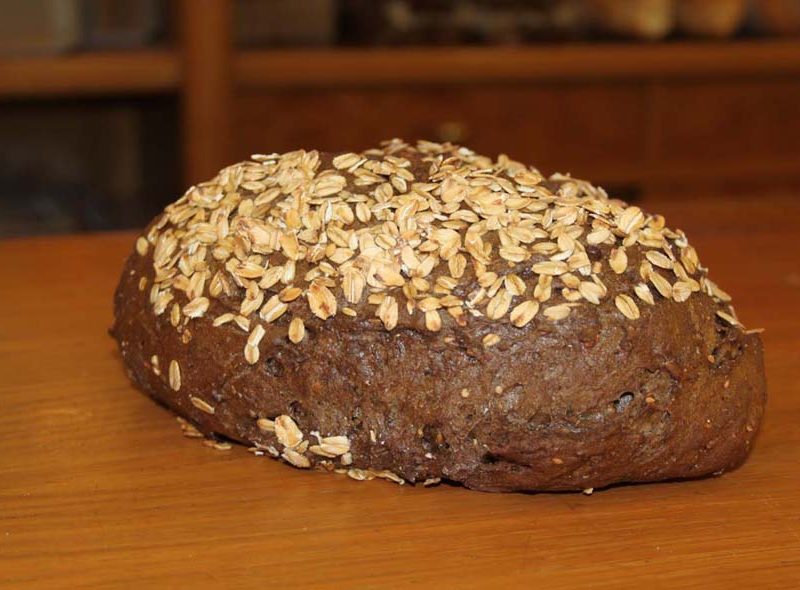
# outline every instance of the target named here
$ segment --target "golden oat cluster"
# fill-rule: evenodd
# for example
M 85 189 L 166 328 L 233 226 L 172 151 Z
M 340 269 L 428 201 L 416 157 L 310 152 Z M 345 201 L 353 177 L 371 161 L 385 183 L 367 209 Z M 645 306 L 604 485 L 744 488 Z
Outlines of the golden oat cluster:
M 135 246 L 142 257 L 152 251 L 154 274 L 149 297 L 156 315 L 167 313 L 176 328 L 208 313 L 213 298 L 228 300 L 226 311 L 212 318 L 215 327 L 231 322 L 249 334 L 243 354 L 250 364 L 257 362 L 265 325 L 286 316 L 292 301 L 304 301 L 310 313 L 324 321 L 338 314 L 354 317 L 364 314 L 379 318 L 386 330 L 393 330 L 404 315 L 420 314 L 426 329 L 437 333 L 445 320 L 463 326 L 475 316 L 523 328 L 540 313 L 543 321 L 563 321 L 577 305 L 600 305 L 611 299 L 619 313 L 632 321 L 640 318 L 640 307 L 656 304 L 659 298 L 683 302 L 701 290 L 722 304 L 731 298 L 710 281 L 683 232 L 665 227 L 664 219 L 607 197 L 604 191 L 584 181 L 557 174 L 546 180 L 538 171 L 501 155 L 496 162 L 462 147 L 421 141 L 414 146 L 392 139 L 377 149 L 326 157 L 313 150 L 264 155 L 225 168 L 212 180 L 193 187 L 167 208 Z M 604 278 L 625 273 L 635 277 L 628 290 L 610 297 Z M 284 320 L 288 339 L 297 344 L 305 339 L 305 321 L 297 315 Z M 739 325 L 731 306 L 716 312 L 727 323 Z M 638 247 L 637 268 L 630 268 L 628 252 Z M 495 345 L 500 337 L 488 333 L 483 346 Z M 180 382 L 179 369 L 170 367 L 170 380 Z M 149 286 L 143 276 L 140 289 Z

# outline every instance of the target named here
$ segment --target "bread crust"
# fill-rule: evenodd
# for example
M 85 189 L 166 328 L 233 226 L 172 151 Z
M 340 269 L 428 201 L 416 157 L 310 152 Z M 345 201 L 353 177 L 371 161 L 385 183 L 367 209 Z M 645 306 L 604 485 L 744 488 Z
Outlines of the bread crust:
M 727 306 L 702 291 L 681 302 L 658 297 L 654 305 L 639 304 L 636 322 L 623 317 L 614 301 L 637 283 L 646 250 L 634 244 L 627 248 L 628 266 L 624 272 L 603 274 L 607 294 L 598 305 L 575 305 L 567 317 L 555 322 L 541 313 L 521 327 L 482 315 L 460 322 L 444 312 L 439 331 L 431 331 L 422 313 L 399 313 L 396 327 L 389 331 L 365 300 L 352 306 L 355 318 L 341 313 L 322 320 L 301 296 L 287 303 L 285 313 L 273 322 L 259 322 L 258 360 L 251 364 L 242 352 L 252 334 L 231 322 L 214 326 L 214 318 L 238 312 L 242 298 L 241 290 L 211 298 L 202 316 L 173 325 L 169 311 L 154 314 L 150 288 L 156 278 L 153 251 L 135 252 L 127 259 L 115 297 L 115 321 L 112 330 L 131 378 L 144 392 L 190 421 L 204 434 L 220 436 L 260 448 L 299 467 L 349 470 L 356 479 L 376 475 L 409 482 L 448 480 L 482 491 L 551 491 L 595 489 L 622 482 L 644 482 L 718 474 L 740 465 L 751 448 L 763 414 L 766 392 L 761 339 L 717 315 Z M 287 429 L 273 422 L 280 417 L 299 429 L 302 444 L 286 445 Z M 480 285 L 469 267 L 455 293 L 465 295 Z M 293 318 L 301 318 L 305 333 L 298 343 L 286 337 Z M 610 258 L 612 245 L 600 244 L 590 252 L 591 258 Z M 346 449 L 321 445 L 329 437 L 346 437 Z M 173 301 L 184 308 L 191 300 L 178 291 Z M 430 282 L 447 273 L 446 264 L 432 271 Z M 534 279 L 521 267 L 517 269 L 523 280 Z M 297 275 L 308 270 L 299 260 Z M 348 303 L 337 293 L 339 307 Z M 486 346 L 490 334 L 498 341 Z

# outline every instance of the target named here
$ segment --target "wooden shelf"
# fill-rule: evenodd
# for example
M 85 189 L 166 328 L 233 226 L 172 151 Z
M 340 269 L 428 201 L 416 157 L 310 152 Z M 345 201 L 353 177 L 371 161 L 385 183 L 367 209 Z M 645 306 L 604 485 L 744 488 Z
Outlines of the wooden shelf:
M 172 91 L 177 89 L 180 81 L 180 66 L 176 52 L 167 50 L 103 52 L 42 57 L 0 58 L 0 98 L 43 96 L 109 94 L 130 94 Z
M 230 161 L 241 142 L 279 144 L 287 147 L 340 141 L 361 145 L 380 128 L 407 136 L 434 136 L 439 123 L 463 120 L 476 128 L 493 123 L 484 113 L 487 101 L 498 118 L 510 104 L 512 114 L 536 105 L 546 112 L 545 120 L 578 114 L 573 130 L 587 129 L 597 137 L 597 158 L 584 149 L 575 161 L 596 163 L 584 174 L 607 183 L 657 185 L 676 179 L 691 184 L 708 176 L 754 178 L 796 176 L 798 146 L 795 120 L 800 74 L 800 38 L 709 42 L 688 41 L 655 43 L 573 43 L 510 47 L 431 47 L 385 48 L 237 49 L 231 45 L 231 2 L 213 2 L 216 11 L 198 19 L 194 0 L 178 2 L 183 29 L 176 47 L 124 52 L 89 52 L 47 57 L 0 58 L 0 101 L 35 97 L 110 96 L 171 93 L 180 98 L 185 183 L 205 178 Z M 753 148 L 743 154 L 763 154 L 755 162 L 748 157 L 712 159 L 700 168 L 693 162 L 703 154 L 695 148 L 686 162 L 670 159 L 669 154 L 681 153 L 680 138 L 692 138 L 694 120 L 702 125 L 698 136 L 727 139 Z M 273 122 L 263 137 L 252 134 L 235 117 L 246 111 L 265 117 L 265 105 L 293 113 L 284 124 Z M 513 142 L 524 154 L 545 151 L 544 143 L 530 142 L 526 136 L 509 143 L 499 131 L 481 138 L 498 149 Z M 370 115 L 342 138 L 330 126 L 330 114 L 354 118 Z M 671 129 L 676 120 L 680 125 L 658 157 L 640 158 L 636 155 L 658 146 L 662 124 Z M 559 137 L 559 127 L 551 123 L 542 137 Z M 507 117 L 500 122 L 506 135 L 517 126 Z M 387 123 L 384 113 L 404 109 L 403 115 Z M 743 112 L 749 117 L 743 132 L 724 133 L 739 129 Z M 761 150 L 751 146 L 772 146 L 778 137 L 780 148 Z M 687 122 L 679 105 L 690 102 Z M 558 159 L 570 160 L 569 150 L 561 150 Z M 624 134 L 637 125 L 646 132 Z M 299 89 L 295 94 L 274 92 L 283 89 Z
M 751 41 L 707 42 L 576 44 L 518 47 L 381 48 L 337 49 L 259 50 L 240 51 L 235 58 L 234 69 L 237 82 L 242 87 L 270 87 L 402 84 L 411 83 L 449 83 L 541 80 L 663 78 L 800 73 L 800 40 L 755 40 Z
M 268 49 L 239 51 L 233 58 L 234 77 L 240 87 L 320 86 L 517 81 L 539 80 L 661 78 L 800 73 L 800 40 L 762 40 L 714 43 L 684 42 L 653 44 L 573 44 L 523 47 L 458 47 L 440 48 Z M 0 58 L 0 98 L 57 95 L 120 94 L 172 91 L 178 88 L 181 77 L 179 55 L 170 49 L 126 52 L 102 52 L 46 57 Z

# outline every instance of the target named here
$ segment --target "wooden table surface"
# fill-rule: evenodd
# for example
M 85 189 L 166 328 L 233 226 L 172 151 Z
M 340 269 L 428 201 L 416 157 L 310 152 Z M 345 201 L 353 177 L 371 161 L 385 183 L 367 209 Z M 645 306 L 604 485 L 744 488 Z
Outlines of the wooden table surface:
M 715 588 L 800 588 L 800 373 L 800 199 L 752 199 L 675 201 L 659 207 L 673 226 L 685 228 L 717 281 L 733 294 L 738 313 L 748 327 L 764 327 L 769 396 L 766 421 L 751 459 L 739 470 L 719 478 L 688 482 L 616 487 L 587 496 L 579 494 L 485 494 L 454 487 L 414 488 L 381 481 L 357 482 L 343 476 L 304 472 L 248 453 L 241 447 L 222 452 L 182 436 L 173 416 L 136 391 L 126 379 L 115 346 L 106 331 L 111 321 L 111 297 L 123 259 L 132 246 L 132 233 L 0 241 L 0 584 L 9 587 L 259 587 L 367 588 L 371 587 L 544 588 L 694 587 Z

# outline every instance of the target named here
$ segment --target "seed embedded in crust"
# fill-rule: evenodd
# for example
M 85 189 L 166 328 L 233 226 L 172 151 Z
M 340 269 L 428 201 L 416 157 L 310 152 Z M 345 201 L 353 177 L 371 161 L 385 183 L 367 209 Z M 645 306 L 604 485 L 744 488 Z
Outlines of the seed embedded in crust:
M 618 248 L 614 248 L 611 252 L 609 260 L 609 265 L 616 274 L 622 274 L 627 268 L 628 260 L 626 252 L 622 246 Z
M 417 306 L 421 311 L 426 312 L 436 310 L 442 307 L 441 301 L 435 297 L 426 297 L 418 302 Z
M 706 293 L 718 300 L 724 302 L 731 302 L 731 296 L 720 288 L 711 280 L 706 277 L 703 277 L 702 280 L 705 286 Z
M 512 311 L 510 317 L 511 323 L 516 327 L 521 328 L 528 324 L 535 316 L 538 312 L 539 308 L 539 302 L 534 300 L 528 300 L 517 305 Z
M 630 234 L 640 228 L 644 223 L 644 216 L 641 210 L 635 206 L 629 206 L 619 215 L 617 226 L 626 234 Z
M 494 297 L 489 302 L 486 309 L 486 315 L 489 319 L 496 320 L 500 319 L 508 312 L 512 299 L 511 294 L 505 289 L 500 289 Z
M 660 251 L 653 250 L 649 250 L 645 253 L 645 257 L 655 266 L 665 269 L 669 270 L 673 269 L 674 264 L 673 261 Z
M 332 162 L 335 168 L 340 170 L 349 168 L 353 166 L 359 162 L 361 158 L 360 154 L 350 153 L 339 154 L 339 156 L 334 157 Z
M 399 313 L 397 301 L 393 296 L 389 295 L 384 298 L 376 310 L 376 314 L 383 324 L 386 329 L 390 331 L 396 327 L 398 321 Z
M 335 315 L 337 311 L 337 305 L 336 298 L 326 286 L 319 283 L 315 283 L 308 289 L 307 298 L 312 313 L 321 319 L 325 320 Z
M 244 355 L 245 359 L 248 364 L 253 365 L 257 363 L 260 357 L 260 352 L 258 347 L 250 344 L 246 344 L 244 348 Z
M 204 400 L 200 398 L 193 396 L 188 396 L 193 406 L 206 413 L 211 415 L 215 414 L 215 408 Z
M 523 296 L 527 288 L 523 279 L 516 274 L 512 273 L 505 277 L 504 284 L 509 293 L 514 296 Z
M 741 326 L 740 322 L 732 315 L 719 309 L 716 313 L 716 315 L 728 323 L 734 326 Z
M 334 436 L 330 437 L 326 437 L 321 439 L 319 444 L 310 446 L 309 451 L 318 455 L 330 458 L 341 456 L 350 451 L 350 442 L 346 436 Z
M 249 332 L 250 323 L 250 319 L 240 315 L 236 315 L 238 316 L 234 316 L 233 321 L 242 331 Z
M 299 297 L 303 293 L 302 289 L 298 287 L 291 286 L 285 288 L 278 294 L 281 301 L 287 303 L 293 301 Z
M 673 299 L 677 302 L 683 302 L 687 300 L 691 296 L 692 292 L 692 287 L 690 283 L 685 281 L 678 281 L 672 285 L 672 295 Z
M 621 294 L 616 296 L 615 300 L 615 304 L 618 310 L 626 317 L 633 320 L 640 318 L 640 312 L 634 300 L 628 294 Z
M 305 333 L 305 326 L 303 320 L 299 317 L 294 317 L 290 323 L 288 331 L 288 337 L 290 341 L 296 344 L 300 342 L 304 339 Z
M 448 260 L 448 269 L 452 277 L 458 279 L 462 277 L 466 268 L 467 261 L 465 257 L 461 254 L 456 254 Z
M 692 246 L 688 245 L 681 249 L 681 261 L 686 269 L 691 274 L 696 273 L 700 264 L 698 256 L 695 249 Z
M 653 270 L 650 274 L 650 281 L 659 293 L 666 299 L 672 299 L 672 285 L 661 275 L 657 271 Z
M 425 313 L 425 321 L 426 329 L 433 332 L 440 332 L 442 325 L 441 317 L 438 311 L 432 310 Z
M 544 275 L 540 275 L 534 290 L 534 297 L 541 303 L 548 301 L 552 292 L 552 276 Z
M 275 433 L 275 425 L 274 421 L 267 418 L 259 418 L 256 422 L 258 429 L 264 432 L 268 432 Z
M 499 343 L 501 339 L 497 334 L 492 333 L 485 335 L 482 339 L 482 343 L 485 348 L 489 348 Z
M 350 444 L 349 439 L 345 436 L 340 435 L 338 436 L 333 436 L 325 437 L 321 440 L 321 444 L 323 447 L 327 447 L 328 451 L 338 455 L 344 454 L 350 450 Z
M 179 364 L 177 360 L 171 360 L 169 367 L 169 383 L 171 388 L 175 391 L 179 391 L 181 386 L 181 373 Z
M 259 313 L 259 317 L 268 323 L 272 323 L 283 315 L 288 309 L 288 305 L 280 299 L 280 295 L 274 295 L 264 304 Z
M 212 324 L 214 327 L 218 327 L 227 323 L 231 322 L 235 318 L 234 314 L 230 313 L 224 313 L 213 320 Z
M 582 281 L 579 285 L 578 290 L 584 299 L 594 304 L 599 304 L 604 294 L 604 289 L 592 281 Z
M 340 192 L 346 185 L 346 179 L 339 175 L 330 175 L 323 177 L 318 177 L 318 179 L 315 183 L 314 188 L 317 196 L 320 197 L 332 196 Z
M 613 236 L 611 232 L 607 227 L 601 227 L 595 230 L 594 230 L 587 235 L 586 238 L 587 243 L 591 245 L 598 245 L 607 241 Z
M 499 248 L 499 253 L 500 257 L 509 262 L 518 263 L 522 262 L 530 257 L 530 252 L 525 248 L 518 246 L 507 246 Z
M 303 439 L 303 434 L 293 419 L 287 415 L 279 415 L 274 422 L 275 433 L 279 442 L 286 447 L 293 448 L 299 445 Z
M 333 458 L 336 456 L 326 452 L 320 445 L 311 445 L 308 450 L 313 454 L 324 457 L 329 458 Z
M 359 303 L 363 295 L 363 291 L 366 285 L 364 277 L 361 272 L 354 268 L 350 268 L 343 272 L 342 287 L 345 298 L 349 303 L 355 304 Z
M 264 292 L 259 290 L 255 292 L 248 290 L 247 294 L 240 305 L 240 315 L 247 317 L 257 310 L 263 302 L 264 296 Z M 255 286 L 255 283 L 251 284 Z
M 146 238 L 142 237 L 138 237 L 136 241 L 136 249 L 137 253 L 141 256 L 145 256 L 147 253 L 149 248 L 149 244 Z
M 569 267 L 566 263 L 559 261 L 545 261 L 543 262 L 537 263 L 532 266 L 532 270 L 536 273 L 542 275 L 558 276 L 569 271 Z
M 197 297 L 186 304 L 183 308 L 183 313 L 186 317 L 193 318 L 198 318 L 203 316 L 208 309 L 210 303 L 207 297 Z
M 571 311 L 571 307 L 566 304 L 561 304 L 548 307 L 543 311 L 543 315 L 547 318 L 552 321 L 558 321 L 564 319 L 570 315 Z
M 285 271 L 284 267 L 279 265 L 268 268 L 264 273 L 259 282 L 258 286 L 263 289 L 270 289 L 280 281 Z
M 252 330 L 248 336 L 247 345 L 255 347 L 258 347 L 266 332 L 264 328 L 261 324 L 257 324 Z
M 653 306 L 655 303 L 653 295 L 648 286 L 644 283 L 639 283 L 634 286 L 634 291 L 639 298 L 643 301 Z

